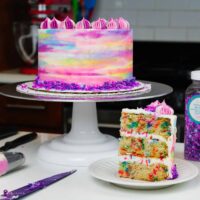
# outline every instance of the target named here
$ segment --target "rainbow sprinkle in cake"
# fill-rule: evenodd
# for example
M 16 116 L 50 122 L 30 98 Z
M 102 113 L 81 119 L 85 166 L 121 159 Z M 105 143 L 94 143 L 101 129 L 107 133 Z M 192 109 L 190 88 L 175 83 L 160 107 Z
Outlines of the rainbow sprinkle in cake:
M 119 151 L 119 168 L 118 175 L 121 177 L 149 181 L 158 181 L 168 179 L 174 179 L 178 176 L 175 163 L 174 165 L 174 148 L 176 140 L 176 123 L 177 117 L 173 114 L 174 112 L 172 108 L 168 106 L 165 102 L 159 103 L 161 102 L 157 101 L 150 104 L 144 109 L 139 108 L 137 109 L 123 109 L 121 116 L 121 126 L 120 133 L 121 137 Z

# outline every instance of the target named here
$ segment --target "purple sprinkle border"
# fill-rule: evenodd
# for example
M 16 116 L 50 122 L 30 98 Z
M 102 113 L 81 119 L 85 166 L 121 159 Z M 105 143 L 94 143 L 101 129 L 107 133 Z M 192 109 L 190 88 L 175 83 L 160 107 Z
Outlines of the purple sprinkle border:
M 69 91 L 73 90 L 88 91 L 105 91 L 118 90 L 129 89 L 140 86 L 142 84 L 138 82 L 137 82 L 135 78 L 135 77 L 126 80 L 113 82 L 106 82 L 102 85 L 83 85 L 75 83 L 70 83 L 70 84 L 58 81 L 41 81 L 37 75 L 32 87 L 35 89 L 55 90 L 60 91 L 69 90 Z

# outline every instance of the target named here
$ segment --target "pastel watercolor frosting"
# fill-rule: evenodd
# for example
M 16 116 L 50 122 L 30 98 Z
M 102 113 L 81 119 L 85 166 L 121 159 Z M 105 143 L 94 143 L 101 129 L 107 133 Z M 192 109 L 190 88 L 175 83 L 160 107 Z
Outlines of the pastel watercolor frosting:
M 81 90 L 92 90 L 96 89 L 100 90 L 115 89 L 121 89 L 132 88 L 138 85 L 133 75 L 133 34 L 128 21 L 122 18 L 108 20 L 101 18 L 90 23 L 87 19 L 83 19 L 76 23 L 68 17 L 64 21 L 60 21 L 54 18 L 52 20 L 48 18 L 43 21 L 38 32 L 39 41 L 38 46 L 38 76 L 34 83 L 34 88 L 57 89 L 78 88 Z

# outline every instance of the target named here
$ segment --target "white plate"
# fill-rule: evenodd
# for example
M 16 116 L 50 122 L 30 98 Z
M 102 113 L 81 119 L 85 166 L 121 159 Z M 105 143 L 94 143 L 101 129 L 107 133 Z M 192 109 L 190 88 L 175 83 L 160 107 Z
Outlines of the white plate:
M 117 176 L 118 166 L 118 162 L 116 158 L 104 158 L 106 159 L 99 160 L 91 164 L 89 167 L 90 174 L 94 177 L 98 179 L 124 187 L 128 188 L 139 189 L 157 189 L 162 188 L 181 183 L 188 181 L 194 178 L 198 175 L 199 171 L 197 167 L 190 162 L 185 160 L 179 159 L 175 159 L 175 162 L 177 166 L 177 170 L 179 175 L 177 179 L 171 180 L 167 180 L 155 182 L 151 182 L 145 181 L 135 180 L 131 179 L 121 178 Z

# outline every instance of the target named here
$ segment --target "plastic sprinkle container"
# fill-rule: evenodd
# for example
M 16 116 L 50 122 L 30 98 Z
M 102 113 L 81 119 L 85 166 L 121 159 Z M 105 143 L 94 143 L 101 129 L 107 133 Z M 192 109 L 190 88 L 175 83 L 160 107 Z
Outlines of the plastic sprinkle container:
M 191 74 L 192 84 L 187 88 L 185 96 L 185 129 L 184 148 L 184 155 L 185 159 L 190 160 L 196 161 L 200 161 L 200 70 L 196 70 L 198 71 L 192 71 Z

